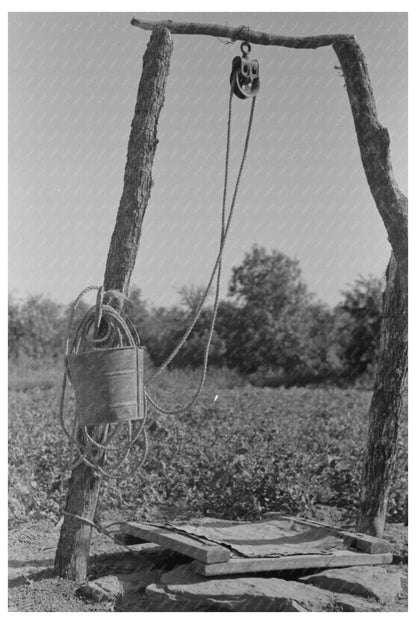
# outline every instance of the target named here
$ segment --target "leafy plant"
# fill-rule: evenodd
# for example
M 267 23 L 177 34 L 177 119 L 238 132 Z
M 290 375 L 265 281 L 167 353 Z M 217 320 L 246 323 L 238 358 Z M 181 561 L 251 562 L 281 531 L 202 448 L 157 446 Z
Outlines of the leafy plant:
M 266 512 L 276 510 L 313 516 L 320 505 L 341 507 L 353 517 L 357 510 L 362 459 L 367 432 L 367 415 L 371 393 L 354 389 L 254 388 L 242 378 L 223 369 L 211 373 L 199 402 L 193 409 L 178 417 L 171 417 L 150 411 L 148 425 L 150 452 L 144 467 L 138 470 L 141 455 L 140 446 L 114 474 L 115 480 L 104 480 L 100 496 L 100 513 L 118 518 L 123 517 L 153 520 L 208 515 L 231 519 L 256 519 Z M 25 390 L 11 389 L 9 403 L 9 516 L 11 523 L 44 517 L 57 520 L 64 504 L 68 477 L 68 445 L 57 418 L 57 387 L 43 386 Z M 198 372 L 174 370 L 165 374 L 152 389 L 153 396 L 164 405 L 182 405 L 191 397 L 198 383 Z M 387 519 L 396 522 L 403 521 L 407 496 L 407 437 L 406 422 L 400 426 L 397 461 Z M 69 393 L 66 409 L 68 419 L 73 415 L 74 399 Z
M 343 373 L 349 380 L 353 380 L 367 372 L 375 365 L 379 345 L 382 313 L 382 302 L 384 281 L 372 276 L 365 278 L 360 276 L 350 288 L 342 293 L 344 299 L 335 310 L 336 322 L 336 341 L 339 355 L 343 368 Z

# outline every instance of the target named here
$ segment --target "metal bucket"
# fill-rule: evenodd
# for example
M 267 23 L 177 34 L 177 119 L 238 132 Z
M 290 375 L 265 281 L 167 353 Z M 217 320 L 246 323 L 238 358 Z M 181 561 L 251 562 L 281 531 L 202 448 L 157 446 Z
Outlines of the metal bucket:
M 67 359 L 70 377 L 74 389 L 79 425 L 84 426 L 92 426 L 123 421 L 143 419 L 145 410 L 143 371 L 143 348 L 133 346 L 110 349 L 100 349 L 69 355 Z

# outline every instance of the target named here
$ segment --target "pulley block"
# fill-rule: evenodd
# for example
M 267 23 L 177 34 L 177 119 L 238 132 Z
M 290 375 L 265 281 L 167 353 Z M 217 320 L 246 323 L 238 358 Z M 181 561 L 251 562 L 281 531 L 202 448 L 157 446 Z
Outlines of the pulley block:
M 247 42 L 243 42 L 240 47 L 243 56 L 236 56 L 232 62 L 232 71 L 230 77 L 230 82 L 233 88 L 233 92 L 238 98 L 243 99 L 254 97 L 258 94 L 260 86 L 259 69 L 259 62 L 254 59 L 250 59 L 248 56 L 251 50 L 251 45 Z

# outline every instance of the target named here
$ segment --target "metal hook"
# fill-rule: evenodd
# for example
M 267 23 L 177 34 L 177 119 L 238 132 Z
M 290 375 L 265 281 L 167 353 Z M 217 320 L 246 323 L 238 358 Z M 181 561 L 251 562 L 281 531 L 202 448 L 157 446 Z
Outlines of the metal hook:
M 249 42 L 246 41 L 241 43 L 240 49 L 243 55 L 243 57 L 247 57 L 247 56 L 251 51 L 251 46 Z

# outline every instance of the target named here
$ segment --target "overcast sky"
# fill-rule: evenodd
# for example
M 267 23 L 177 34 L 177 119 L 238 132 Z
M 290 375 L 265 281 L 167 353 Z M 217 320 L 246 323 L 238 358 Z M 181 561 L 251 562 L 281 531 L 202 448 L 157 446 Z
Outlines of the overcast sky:
M 131 13 L 12 13 L 9 17 L 9 290 L 17 294 L 44 292 L 61 303 L 71 301 L 86 285 L 102 283 L 107 253 L 121 193 L 128 138 L 145 47 L 150 33 L 130 26 Z M 386 233 L 365 180 L 344 83 L 332 48 L 305 51 L 254 45 L 251 56 L 259 60 L 261 81 L 248 157 L 224 259 L 222 296 L 226 291 L 232 267 L 238 265 L 254 242 L 298 258 L 309 288 L 330 305 L 340 300 L 340 291 L 362 274 L 382 275 L 390 253 Z M 165 103 L 160 117 L 153 175 L 155 183 L 145 218 L 140 248 L 132 283 L 140 287 L 147 301 L 166 306 L 178 301 L 177 289 L 186 284 L 202 284 L 207 280 L 218 248 L 229 86 L 228 81 L 232 58 L 239 53 L 239 44 L 229 45 L 213 37 L 173 35 L 174 47 Z M 399 186 L 407 194 L 407 15 L 403 13 L 146 13 L 146 19 L 167 19 L 222 23 L 278 34 L 305 35 L 341 32 L 355 34 L 366 55 L 380 119 L 390 132 L 393 169 Z M 239 163 L 250 103 L 235 99 L 231 160 L 234 173 Z

